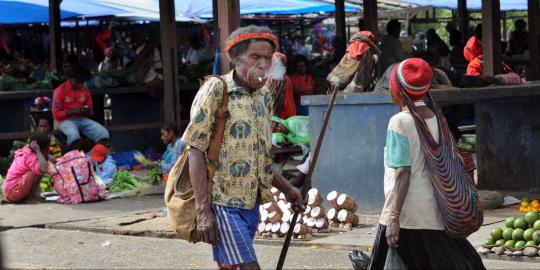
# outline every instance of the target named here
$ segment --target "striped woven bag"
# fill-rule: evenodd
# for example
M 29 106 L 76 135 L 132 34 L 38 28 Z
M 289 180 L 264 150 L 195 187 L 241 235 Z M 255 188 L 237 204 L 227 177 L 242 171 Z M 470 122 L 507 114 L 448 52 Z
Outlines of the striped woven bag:
M 416 128 L 418 132 L 422 149 L 425 155 L 425 165 L 431 177 L 436 201 L 441 214 L 446 233 L 453 238 L 462 238 L 466 237 L 479 229 L 483 222 L 483 214 L 478 205 L 478 195 L 476 187 L 473 180 L 467 172 L 465 168 L 463 160 L 458 153 L 456 145 L 445 118 L 437 105 L 433 100 L 429 92 L 426 93 L 427 105 L 432 108 L 437 118 L 440 134 L 439 145 L 433 138 L 425 121 L 419 114 L 414 103 L 410 100 L 406 94 L 403 94 L 405 103 L 414 119 Z

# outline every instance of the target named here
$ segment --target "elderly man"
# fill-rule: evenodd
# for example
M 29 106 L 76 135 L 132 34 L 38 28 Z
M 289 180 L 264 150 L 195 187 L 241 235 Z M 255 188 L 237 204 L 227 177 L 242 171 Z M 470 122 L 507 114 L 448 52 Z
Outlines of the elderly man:
M 197 209 L 197 229 L 199 237 L 202 241 L 213 244 L 214 259 L 221 269 L 260 269 L 253 246 L 253 241 L 259 217 L 259 204 L 270 202 L 272 198 L 271 187 L 274 186 L 283 192 L 296 210 L 301 211 L 305 206 L 300 192 L 281 176 L 273 173 L 271 154 L 271 129 L 272 99 L 269 90 L 264 86 L 272 63 L 272 56 L 278 47 L 278 40 L 267 27 L 248 26 L 239 29 L 231 34 L 224 49 L 235 67 L 233 71 L 221 77 L 227 83 L 225 88 L 221 79 L 213 78 L 206 81 L 195 98 L 191 110 L 191 120 L 182 139 L 189 147 L 189 168 Z M 224 88 L 227 89 L 229 98 L 228 107 L 230 115 L 227 121 L 216 170 L 212 179 L 208 179 L 205 155 L 209 148 L 216 111 L 221 104 Z

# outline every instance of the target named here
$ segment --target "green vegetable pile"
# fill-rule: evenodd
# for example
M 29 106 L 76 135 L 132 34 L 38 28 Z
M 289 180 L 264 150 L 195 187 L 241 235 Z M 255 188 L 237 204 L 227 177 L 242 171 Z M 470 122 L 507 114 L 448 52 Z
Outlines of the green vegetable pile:
M 137 177 L 128 171 L 122 170 L 115 175 L 113 177 L 112 183 L 109 189 L 110 192 L 119 192 L 131 190 L 136 188 L 142 185 L 144 182 L 143 180 Z
M 52 178 L 47 174 L 45 174 L 41 179 L 39 185 L 40 190 L 41 192 L 45 192 L 54 191 L 54 184 Z
M 160 179 L 159 173 L 157 168 L 151 168 L 153 169 L 148 169 L 147 174 L 147 179 L 150 184 L 155 185 L 159 185 L 160 181 L 161 183 L 161 177 Z
M 457 144 L 458 148 L 469 151 L 474 151 L 476 147 L 476 137 L 475 135 L 471 135 L 467 134 L 469 135 L 462 135 Z

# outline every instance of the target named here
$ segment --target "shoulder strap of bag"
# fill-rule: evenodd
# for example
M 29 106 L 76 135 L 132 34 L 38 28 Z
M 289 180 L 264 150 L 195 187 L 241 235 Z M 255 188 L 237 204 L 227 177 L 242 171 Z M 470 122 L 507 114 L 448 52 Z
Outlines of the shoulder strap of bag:
M 211 141 L 209 147 L 207 155 L 208 159 L 208 166 L 209 176 L 213 174 L 217 169 L 217 164 L 218 164 L 220 148 L 224 137 L 225 125 L 230 114 L 228 108 L 228 103 L 229 99 L 227 83 L 221 76 L 207 76 L 205 80 L 212 78 L 217 78 L 222 82 L 223 88 L 223 93 L 221 105 L 219 107 L 216 112 L 212 135 Z

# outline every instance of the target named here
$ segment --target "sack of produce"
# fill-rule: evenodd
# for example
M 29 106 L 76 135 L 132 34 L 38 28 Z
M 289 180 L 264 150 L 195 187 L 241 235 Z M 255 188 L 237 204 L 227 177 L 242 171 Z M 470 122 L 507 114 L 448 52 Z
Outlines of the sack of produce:
M 289 132 L 286 136 L 289 141 L 294 144 L 298 144 L 309 145 L 310 143 L 310 135 L 309 124 L 310 120 L 309 116 L 293 116 L 284 121 L 285 126 Z

